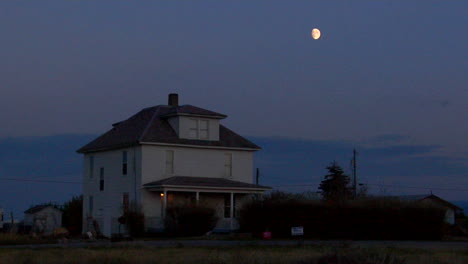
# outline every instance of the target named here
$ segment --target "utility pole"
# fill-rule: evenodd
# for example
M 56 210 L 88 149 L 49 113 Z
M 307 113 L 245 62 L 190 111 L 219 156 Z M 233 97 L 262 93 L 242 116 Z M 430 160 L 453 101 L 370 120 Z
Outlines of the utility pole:
M 357 163 L 356 158 L 357 154 L 356 149 L 353 149 L 353 157 L 352 161 L 353 171 L 353 194 L 355 200 L 357 197 Z

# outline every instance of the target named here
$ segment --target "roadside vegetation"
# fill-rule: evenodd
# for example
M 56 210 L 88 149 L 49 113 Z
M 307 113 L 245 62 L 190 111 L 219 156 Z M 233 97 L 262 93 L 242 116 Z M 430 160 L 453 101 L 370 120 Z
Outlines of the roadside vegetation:
M 195 248 L 114 248 L 88 249 L 42 249 L 38 250 L 28 249 L 0 249 L 0 263 L 16 263 L 21 264 L 32 263 L 55 264 L 59 263 L 82 264 L 95 263 L 110 264 L 117 263 L 121 264 L 130 263 L 142 264 L 153 263 L 163 264 L 168 263 L 207 263 L 218 264 L 253 263 L 260 264 L 264 263 L 321 264 L 441 264 L 449 263 L 454 264 L 461 264 L 468 263 L 468 251 L 422 250 L 396 249 L 389 248 L 383 249 L 372 248 L 364 249 L 343 246 L 338 248 L 310 246 L 284 247 L 259 247 L 207 248 L 203 247 Z
M 35 244 L 56 243 L 57 241 L 56 239 L 50 238 L 34 237 L 30 235 L 21 234 L 9 233 L 0 233 L 0 245 L 18 245 Z

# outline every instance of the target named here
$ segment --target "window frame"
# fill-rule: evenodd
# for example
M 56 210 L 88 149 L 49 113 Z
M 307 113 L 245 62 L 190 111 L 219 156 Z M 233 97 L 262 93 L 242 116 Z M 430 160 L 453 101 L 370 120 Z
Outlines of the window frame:
M 199 124 L 198 126 L 199 128 L 199 139 L 206 140 L 210 139 L 209 138 L 209 120 L 205 119 L 200 119 L 198 120 Z M 204 128 L 202 127 L 202 123 L 206 123 L 206 128 Z M 206 137 L 202 137 L 204 131 L 206 133 Z
M 104 167 L 102 167 L 100 168 L 99 183 L 99 189 L 100 191 L 104 191 Z
M 225 177 L 232 178 L 233 176 L 233 154 L 231 153 L 224 153 L 224 175 Z
M 128 171 L 128 153 L 127 151 L 123 151 L 122 154 L 122 175 L 127 175 Z
M 189 118 L 190 122 L 194 121 L 195 126 L 193 128 L 191 123 L 189 126 L 189 138 L 194 139 L 198 139 L 199 137 L 199 128 L 198 119 L 194 118 Z M 195 134 L 195 136 L 192 136 L 192 132 L 196 133 Z
M 89 177 L 91 180 L 94 176 L 94 166 L 95 160 L 93 155 L 90 155 L 89 158 L 89 162 L 88 166 L 89 164 L 88 173 Z
M 173 175 L 175 170 L 174 165 L 175 155 L 175 151 L 173 150 L 165 150 L 165 173 L 168 175 Z M 171 157 L 171 160 L 169 160 L 169 157 Z M 172 154 L 169 154 L 170 153 Z

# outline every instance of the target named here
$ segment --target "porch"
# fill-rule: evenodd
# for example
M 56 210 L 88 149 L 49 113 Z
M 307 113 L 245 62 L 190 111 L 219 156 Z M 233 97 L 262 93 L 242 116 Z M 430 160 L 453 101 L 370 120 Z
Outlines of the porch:
M 171 206 L 186 206 L 201 205 L 215 209 L 218 220 L 214 231 L 227 232 L 238 229 L 239 225 L 237 219 L 242 204 L 253 194 L 261 194 L 271 188 L 262 186 L 218 178 L 188 177 L 177 176 L 150 183 L 144 185 L 143 206 L 145 214 L 148 216 L 146 225 L 149 230 L 159 231 L 164 229 L 164 221 L 167 208 Z

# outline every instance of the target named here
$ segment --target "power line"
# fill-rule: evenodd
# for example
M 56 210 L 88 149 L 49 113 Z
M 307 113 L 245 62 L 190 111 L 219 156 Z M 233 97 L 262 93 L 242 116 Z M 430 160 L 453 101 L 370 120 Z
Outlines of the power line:
M 0 178 L 0 180 L 8 181 L 12 181 L 29 182 L 33 182 L 50 183 L 56 183 L 73 184 L 82 184 L 82 182 L 77 182 L 63 181 L 45 180 L 30 179 L 14 178 Z
M 388 187 L 400 188 L 417 189 L 437 190 L 450 191 L 459 191 L 468 192 L 468 189 L 447 188 L 445 188 L 419 187 L 414 186 L 396 185 L 376 184 L 362 184 L 365 185 L 373 186 Z M 270 185 L 273 187 L 300 187 L 313 186 L 317 186 L 317 184 L 304 183 L 302 184 L 282 184 Z
M 387 187 L 401 188 L 416 189 L 420 189 L 437 190 L 456 191 L 464 191 L 468 192 L 468 189 L 447 188 L 441 188 L 435 187 L 437 188 L 427 187 L 419 187 L 413 186 L 395 185 L 377 184 L 363 184 L 366 185 L 374 186 Z

